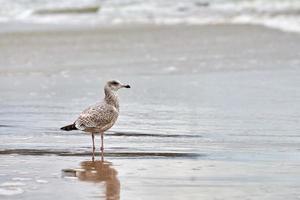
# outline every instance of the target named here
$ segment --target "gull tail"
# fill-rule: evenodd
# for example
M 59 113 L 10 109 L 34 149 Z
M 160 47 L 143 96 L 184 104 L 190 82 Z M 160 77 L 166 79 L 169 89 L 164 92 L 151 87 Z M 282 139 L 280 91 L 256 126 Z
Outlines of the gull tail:
M 75 127 L 75 123 L 73 123 L 73 124 L 62 127 L 59 129 L 66 131 L 77 130 L 76 125 Z

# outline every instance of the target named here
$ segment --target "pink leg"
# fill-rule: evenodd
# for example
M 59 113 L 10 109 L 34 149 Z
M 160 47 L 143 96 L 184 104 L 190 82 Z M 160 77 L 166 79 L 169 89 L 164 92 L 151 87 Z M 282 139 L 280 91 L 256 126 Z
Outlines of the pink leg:
M 92 154 L 92 161 L 94 161 L 95 153 L 95 146 L 94 137 L 94 133 L 92 133 L 92 141 L 93 145 Z
M 101 133 L 101 149 L 100 147 L 101 153 L 101 159 L 103 162 L 104 158 L 104 133 Z

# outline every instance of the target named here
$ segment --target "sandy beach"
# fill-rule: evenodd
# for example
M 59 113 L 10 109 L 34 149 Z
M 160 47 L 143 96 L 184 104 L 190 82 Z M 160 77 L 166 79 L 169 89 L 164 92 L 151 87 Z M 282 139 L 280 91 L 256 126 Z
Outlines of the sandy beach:
M 0 199 L 129 199 L 200 199 L 204 200 L 221 199 L 262 199 L 267 200 L 284 199 L 295 200 L 300 198 L 300 78 L 300 35 L 251 25 L 186 25 L 176 26 L 141 25 L 121 26 L 86 28 L 68 28 L 58 27 L 40 30 L 24 31 L 2 31 L 0 35 Z M 61 132 L 59 128 L 75 119 L 84 108 L 102 99 L 104 82 L 111 79 L 118 79 L 133 86 L 130 90 L 120 91 L 121 113 L 117 123 L 105 136 L 106 155 L 104 163 L 91 163 L 91 137 L 81 132 Z M 101 143 L 97 137 L 97 151 Z

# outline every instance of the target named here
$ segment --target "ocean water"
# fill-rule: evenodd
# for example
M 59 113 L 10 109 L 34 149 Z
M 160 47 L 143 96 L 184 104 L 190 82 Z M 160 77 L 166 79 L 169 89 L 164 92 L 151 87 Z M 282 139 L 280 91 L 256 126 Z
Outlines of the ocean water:
M 285 199 L 298 200 L 300 195 L 300 134 L 300 88 L 299 51 L 300 37 L 296 34 L 285 33 L 255 26 L 166 26 L 114 27 L 91 30 L 73 30 L 26 33 L 2 33 L 0 40 L 1 47 L 0 72 L 0 199 L 110 199 L 179 199 L 253 199 L 280 200 Z M 91 162 L 91 136 L 79 131 L 65 132 L 58 129 L 74 121 L 84 108 L 102 99 L 104 82 L 115 78 L 131 85 L 131 89 L 119 90 L 121 112 L 117 123 L 105 136 L 105 163 Z M 96 143 L 98 152 L 100 141 L 97 136 Z
M 12 1 L 8 0 L 0 0 L 0 23 L 22 23 L 51 24 L 70 24 L 93 25 L 137 24 L 229 24 L 255 24 L 262 25 L 286 31 L 296 32 L 300 32 L 300 2 L 297 0 L 212 0 L 208 1 L 204 0 L 155 0 L 151 1 L 135 0 L 52 0 L 16 0 Z

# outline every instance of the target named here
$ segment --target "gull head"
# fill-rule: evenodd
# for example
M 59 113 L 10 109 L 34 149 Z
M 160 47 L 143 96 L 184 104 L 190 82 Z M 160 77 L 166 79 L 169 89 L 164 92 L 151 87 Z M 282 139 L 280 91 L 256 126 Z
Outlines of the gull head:
M 113 91 L 116 91 L 122 88 L 130 88 L 130 85 L 126 84 L 122 84 L 120 81 L 116 80 L 110 80 L 112 81 L 108 81 L 106 85 L 106 87 Z

